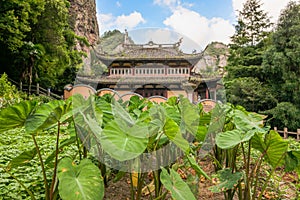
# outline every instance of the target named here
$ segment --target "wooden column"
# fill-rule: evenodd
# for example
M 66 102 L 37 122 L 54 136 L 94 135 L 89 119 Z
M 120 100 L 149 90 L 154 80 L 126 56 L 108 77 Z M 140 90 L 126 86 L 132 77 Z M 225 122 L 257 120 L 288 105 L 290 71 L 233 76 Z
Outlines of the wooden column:
M 39 94 L 39 83 L 37 83 L 37 87 L 36 85 L 37 88 L 36 92 L 38 96 Z
M 208 99 L 209 99 L 209 91 L 207 87 L 206 88 L 205 98 Z
M 297 129 L 297 141 L 299 141 L 300 139 L 300 129 Z

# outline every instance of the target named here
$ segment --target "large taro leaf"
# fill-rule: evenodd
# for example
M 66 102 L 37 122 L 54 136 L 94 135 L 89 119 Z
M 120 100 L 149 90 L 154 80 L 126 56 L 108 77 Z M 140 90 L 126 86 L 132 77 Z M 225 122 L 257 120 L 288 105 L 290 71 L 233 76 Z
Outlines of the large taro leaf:
M 162 171 L 160 175 L 160 179 L 165 188 L 171 192 L 171 195 L 174 200 L 196 200 L 192 192 L 186 183 L 183 181 L 178 173 L 172 169 L 170 169 L 170 174 L 168 173 L 166 169 L 162 168 Z
M 149 118 L 148 128 L 150 137 L 154 135 L 154 136 L 158 134 L 161 130 L 162 131 L 166 121 L 167 113 L 166 109 L 161 105 L 157 104 L 153 104 L 144 118 L 147 117 Z M 145 121 L 147 121 L 146 119 Z
M 254 129 L 258 132 L 262 132 L 263 133 L 267 131 L 261 127 L 263 122 L 264 117 L 265 116 L 261 115 L 261 118 L 258 118 L 259 115 L 248 114 L 240 110 L 235 109 L 234 111 L 233 122 L 235 124 L 236 128 L 245 132 L 247 132 Z
M 154 105 L 150 108 L 149 113 L 149 114 L 153 121 L 154 119 L 157 120 L 161 121 L 161 124 L 164 124 L 166 120 L 167 114 L 166 110 L 165 109 L 162 105 L 156 104 L 152 104 Z
M 85 113 L 79 112 L 74 118 L 75 123 L 76 131 L 79 137 L 86 148 L 90 150 L 93 147 L 99 150 L 101 145 L 100 144 L 100 140 L 99 142 L 102 133 L 102 129 L 98 122 L 97 123 L 96 118 L 88 114 L 87 115 L 83 114 Z
M 226 115 L 227 112 L 226 111 L 227 106 L 225 105 L 221 106 L 220 104 L 216 104 L 216 105 L 211 112 L 211 114 L 204 114 L 200 119 L 203 125 L 208 124 L 209 124 L 208 133 L 210 134 L 214 134 L 214 135 L 219 132 L 221 132 L 224 126 Z
M 56 101 L 51 101 L 47 103 L 40 106 L 35 112 L 35 113 L 29 116 L 25 123 L 25 128 L 26 132 L 31 133 L 36 132 L 40 130 L 46 129 L 50 127 L 60 121 L 60 119 L 67 111 L 67 106 L 64 102 L 63 100 L 54 100 Z
M 180 98 L 179 107 L 180 107 L 181 119 L 181 126 L 183 126 L 187 131 L 195 136 L 196 136 L 198 128 L 200 121 L 200 117 L 199 113 L 200 113 L 197 106 L 191 103 L 190 102 L 187 98 Z
M 79 112 L 83 112 L 81 111 L 86 107 L 87 101 L 89 104 L 94 97 L 94 96 L 91 95 L 88 100 L 84 99 L 84 97 L 80 94 L 75 94 L 73 95 L 65 101 L 66 106 L 65 107 L 66 113 L 61 117 L 60 121 L 63 122 L 67 119 L 75 115 Z M 102 113 L 100 110 L 100 117 L 98 118 L 102 118 Z
M 262 139 L 260 135 L 256 134 L 253 138 L 252 144 L 253 148 L 254 148 L 265 154 L 265 157 L 267 161 L 272 167 L 276 167 L 282 165 L 284 161 L 288 148 L 288 141 L 283 140 L 283 138 L 275 131 L 271 130 L 269 133 L 265 134 L 265 136 L 264 140 Z
M 285 158 L 285 162 L 284 164 L 286 173 L 287 172 L 288 172 L 292 171 L 296 169 L 300 166 L 300 161 L 298 157 L 297 158 L 297 153 L 299 156 L 299 150 L 298 152 L 296 151 L 291 151 L 287 152 L 287 154 Z
M 165 134 L 176 146 L 180 148 L 183 152 L 188 153 L 189 149 L 189 145 L 188 141 L 183 138 L 181 133 L 180 128 L 175 121 L 169 118 L 167 118 L 163 129 Z
M 70 158 L 64 158 L 59 162 L 58 167 L 58 177 L 59 183 L 58 188 L 60 197 L 64 200 L 99 200 L 103 199 L 104 195 L 104 188 L 103 179 L 100 170 L 88 159 L 83 159 L 79 165 L 75 165 Z
M 246 133 L 240 130 L 234 129 L 234 130 L 218 133 L 216 137 L 216 142 L 217 146 L 223 149 L 228 149 L 233 147 L 243 142 L 249 141 L 254 135 L 256 133 L 252 130 L 251 130 Z
M 211 180 L 211 178 L 207 175 L 205 171 L 202 170 L 202 169 L 197 163 L 194 157 L 187 155 L 188 160 L 191 166 L 196 172 L 199 176 L 202 175 L 209 180 Z
M 79 101 L 74 101 L 72 106 L 76 107 L 76 111 L 74 112 L 74 116 L 73 118 L 75 123 L 76 131 L 83 144 L 84 144 L 86 148 L 90 150 L 93 147 L 98 146 L 98 150 L 100 147 L 100 141 L 99 143 L 100 136 L 102 132 L 101 123 L 102 125 L 102 112 L 99 108 L 98 110 L 95 104 L 94 97 L 90 96 L 88 99 L 83 101 L 79 99 Z M 77 103 L 81 103 L 78 106 Z
M 219 193 L 217 192 L 223 192 L 230 189 L 233 189 L 238 183 L 242 178 L 243 174 L 240 172 L 238 172 L 232 173 L 232 170 L 228 168 L 218 171 L 217 176 L 220 182 L 218 185 L 210 187 L 209 189 L 213 192 Z
M 112 109 L 112 105 L 109 101 L 108 103 L 105 98 L 97 98 L 95 102 L 95 104 L 96 108 L 102 111 L 102 115 L 103 115 L 102 119 L 104 124 L 106 124 L 111 121 L 114 117 L 113 116 Z
M 30 116 L 37 106 L 37 102 L 35 101 L 24 101 L 19 103 L 1 110 L 0 115 L 0 122 L 1 120 L 0 127 L 0 132 L 15 128 L 24 126 L 25 122 L 29 116 Z
M 115 121 L 126 122 L 126 125 L 130 126 L 134 124 L 135 122 L 134 120 L 129 113 L 129 112 L 126 111 L 125 108 L 124 108 L 119 104 L 121 103 L 115 102 L 112 105 L 112 110 Z
M 178 108 L 174 106 L 174 107 L 169 106 L 165 106 L 166 116 L 169 118 L 173 119 L 176 123 L 180 124 L 182 119 L 181 116 L 181 115 Z
M 100 141 L 103 149 L 113 158 L 117 160 L 122 161 L 129 160 L 135 158 L 143 153 L 147 147 L 148 141 L 148 127 L 143 123 L 137 123 L 131 126 L 127 126 L 126 122 L 117 121 L 113 120 L 107 124 L 103 130 Z
M 17 167 L 26 165 L 36 156 L 37 152 L 36 148 L 35 147 L 31 149 L 32 150 L 22 152 L 21 154 L 14 158 L 8 163 L 7 168 L 9 170 L 10 170 Z

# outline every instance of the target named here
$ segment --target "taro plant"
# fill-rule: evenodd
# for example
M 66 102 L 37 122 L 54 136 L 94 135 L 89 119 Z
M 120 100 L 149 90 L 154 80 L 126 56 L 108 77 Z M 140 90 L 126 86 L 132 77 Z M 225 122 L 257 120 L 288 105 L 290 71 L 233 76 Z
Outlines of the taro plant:
M 288 150 L 288 142 L 282 139 L 282 137 L 276 132 L 271 130 L 263 125 L 263 120 L 265 116 L 254 113 L 248 112 L 243 108 L 239 106 L 235 107 L 229 104 L 223 106 L 223 112 L 227 115 L 224 115 L 225 123 L 222 131 L 216 135 L 216 146 L 214 154 L 217 172 L 217 177 L 220 183 L 210 189 L 214 192 L 224 192 L 225 199 L 233 199 L 235 193 L 239 199 L 247 200 L 254 199 L 262 199 L 264 193 L 268 183 L 278 166 L 284 166 L 289 170 L 299 169 L 299 152 Z M 264 180 L 260 179 L 262 163 L 268 163 L 270 166 L 269 174 Z M 256 157 L 252 156 L 254 151 L 260 154 Z M 240 158 L 242 161 L 238 162 Z
M 182 97 L 178 98 L 174 97 L 169 99 L 166 103 L 158 104 L 146 101 L 135 96 L 131 98 L 129 102 L 119 102 L 107 95 L 102 97 L 97 97 L 90 101 L 88 107 L 81 107 L 74 116 L 75 125 L 80 139 L 87 149 L 102 163 L 108 167 L 129 173 L 131 180 L 131 199 L 140 199 L 144 184 L 151 194 L 150 185 L 144 180 L 148 173 L 152 173 L 154 185 L 154 198 L 162 198 L 165 196 L 162 187 L 164 184 L 167 189 L 166 182 L 161 182 L 161 177 L 174 176 L 172 171 L 170 175 L 166 173 L 162 174 L 163 169 L 170 170 L 172 165 L 176 162 L 178 158 L 191 153 L 190 143 L 197 139 L 204 140 L 210 119 L 210 116 L 201 117 L 202 110 L 201 106 L 197 106 L 190 103 L 187 99 Z M 192 167 L 197 168 L 198 172 L 203 174 L 208 177 L 201 169 L 191 156 Z M 84 102 L 79 102 L 78 105 L 84 104 Z M 73 100 L 73 107 L 75 105 Z
M 33 101 L 25 101 L 0 111 L 0 119 L 8 122 L 0 126 L 0 131 L 21 127 L 25 127 L 25 133 L 31 136 L 35 146 L 14 158 L 6 168 L 9 174 L 9 168 L 16 168 L 29 161 L 37 155 L 39 159 L 44 179 L 45 195 L 46 199 L 55 199 L 58 193 L 62 199 L 103 199 L 104 185 L 106 174 L 106 168 L 117 170 L 124 175 L 127 171 L 131 178 L 131 199 L 141 199 L 141 195 L 144 185 L 149 192 L 152 198 L 165 199 L 167 194 L 166 190 L 170 191 L 173 198 L 178 199 L 186 198 L 193 199 L 193 195 L 186 184 L 177 173 L 175 164 L 178 158 L 184 157 L 190 167 L 194 169 L 198 174 L 209 178 L 197 163 L 194 157 L 198 154 L 191 148 L 196 140 L 200 147 L 207 137 L 207 133 L 219 130 L 208 127 L 212 118 L 220 128 L 220 120 L 208 113 L 203 112 L 201 105 L 193 105 L 186 98 L 178 97 L 169 98 L 167 102 L 160 104 L 152 103 L 134 96 L 127 102 L 117 102 L 110 94 L 101 97 L 91 96 L 86 100 L 80 95 L 74 95 L 71 99 L 64 101 L 55 101 L 39 104 Z M 45 159 L 35 137 L 41 132 L 50 128 L 56 128 L 56 138 L 55 151 Z M 78 148 L 78 155 L 81 161 L 77 164 L 69 158 L 59 158 L 59 152 L 63 147 L 75 143 Z M 74 133 L 70 138 L 60 142 L 61 129 L 66 126 L 69 131 Z M 100 171 L 86 158 L 88 153 L 98 159 Z M 153 176 L 154 196 L 150 185 L 146 182 L 145 178 L 150 172 Z M 46 172 L 47 168 L 52 169 L 51 180 Z M 35 198 L 27 187 L 20 182 L 33 199 Z
M 7 130 L 19 127 L 25 127 L 25 134 L 26 134 L 31 136 L 34 144 L 34 148 L 28 147 L 28 150 L 27 150 L 11 160 L 5 169 L 12 177 L 16 179 L 32 198 L 35 199 L 33 193 L 20 181 L 10 173 L 10 169 L 25 165 L 37 155 L 39 159 L 43 177 L 45 193 L 45 199 L 49 200 L 56 199 L 58 191 L 62 199 L 83 199 L 96 193 L 101 194 L 98 199 L 102 199 L 104 191 L 101 174 L 97 173 L 98 167 L 94 168 L 90 162 L 86 160 L 82 160 L 78 167 L 67 158 L 62 159 L 59 163 L 59 152 L 62 147 L 71 143 L 75 142 L 74 137 L 72 137 L 60 143 L 59 142 L 62 126 L 72 122 L 72 116 L 76 109 L 72 105 L 72 100 L 83 98 L 75 95 L 74 98 L 67 101 L 57 100 L 46 103 L 39 104 L 35 101 L 24 101 L 4 109 L 0 113 L 0 120 L 4 122 L 0 126 L 0 130 L 3 134 Z M 47 159 L 43 158 L 42 150 L 37 142 L 36 137 L 40 132 L 51 128 L 57 128 L 55 148 L 55 152 L 48 157 Z M 46 171 L 49 166 L 52 170 L 52 177 L 50 182 Z M 64 185 L 69 184 L 74 184 L 73 191 L 69 191 L 68 187 L 62 187 L 60 184 Z M 96 187 L 90 188 L 88 184 L 94 184 L 100 187 Z M 59 167 L 58 179 L 57 177 L 58 165 Z M 50 162 L 54 159 L 54 163 Z

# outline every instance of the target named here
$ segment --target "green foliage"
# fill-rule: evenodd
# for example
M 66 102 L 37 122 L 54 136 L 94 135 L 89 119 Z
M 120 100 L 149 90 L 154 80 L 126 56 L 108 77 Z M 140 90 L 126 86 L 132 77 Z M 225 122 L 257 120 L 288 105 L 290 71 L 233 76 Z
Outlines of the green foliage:
M 102 199 L 104 194 L 104 184 L 107 174 L 101 163 L 99 168 L 86 158 L 86 151 L 100 162 L 111 163 L 117 161 L 117 164 L 130 164 L 131 179 L 138 172 L 137 185 L 133 186 L 132 179 L 132 199 L 140 199 L 145 176 L 143 162 L 137 157 L 145 153 L 156 153 L 163 148 L 171 144 L 175 151 L 162 152 L 163 163 L 157 163 L 158 170 L 152 172 L 155 185 L 155 198 L 165 198 L 168 190 L 174 199 L 196 199 L 190 189 L 175 170 L 178 165 L 174 163 L 178 155 L 186 154 L 184 158 L 185 164 L 189 169 L 193 168 L 197 174 L 210 178 L 200 167 L 197 160 L 198 150 L 192 142 L 195 141 L 204 148 L 205 141 L 212 141 L 216 133 L 215 161 L 221 170 L 218 174 L 220 184 L 212 188 L 213 191 L 223 191 L 228 199 L 232 199 L 237 191 L 239 199 L 255 198 L 259 187 L 262 195 L 268 181 L 277 167 L 286 165 L 288 171 L 300 169 L 300 154 L 297 148 L 289 148 L 288 142 L 283 140 L 277 133 L 261 125 L 265 116 L 246 111 L 242 106 L 219 105 L 210 113 L 204 113 L 201 105 L 194 106 L 185 97 L 171 98 L 166 103 L 158 104 L 134 97 L 126 102 L 116 102 L 109 94 L 101 97 L 91 96 L 86 100 L 80 95 L 74 95 L 69 100 L 40 103 L 25 101 L 1 110 L 0 119 L 8 121 L 0 126 L 0 131 L 5 134 L 0 134 L 0 150 L 7 153 L 0 155 L 0 195 L 6 195 L 10 198 L 33 199 Z M 271 171 L 264 181 L 260 180 L 261 167 L 268 164 Z M 8 192 L 13 189 L 22 196 L 18 197 Z M 11 131 L 17 127 L 25 127 L 17 132 Z M 252 157 L 252 150 L 257 150 L 257 157 Z M 169 163 L 165 161 L 172 156 L 176 158 Z M 197 177 L 190 177 L 188 181 L 196 181 Z M 181 149 L 181 154 L 171 155 Z M 70 158 L 63 158 L 68 153 Z
M 238 24 L 235 26 L 236 32 L 231 38 L 234 45 L 243 46 L 252 45 L 252 46 L 258 43 L 264 39 L 268 34 L 267 30 L 271 25 L 270 21 L 267 15 L 261 8 L 261 4 L 260 0 L 247 0 L 243 6 L 243 10 L 239 12 L 238 20 Z
M 24 40 L 29 32 L 32 30 L 31 26 L 37 22 L 37 18 L 44 9 L 45 4 L 43 0 L 31 0 L 27 1 L 13 0 L 8 1 L 2 1 L 0 11 L 0 44 L 4 45 L 9 51 L 14 51 L 22 47 Z
M 83 159 L 79 165 L 75 165 L 70 158 L 64 158 L 59 162 L 58 169 L 58 175 L 59 185 L 58 190 L 59 188 L 60 197 L 64 200 L 74 199 L 75 200 L 99 200 L 103 199 L 104 195 L 104 185 L 100 170 L 88 159 Z
M 300 126 L 300 113 L 299 108 L 298 108 L 293 104 L 289 102 L 281 102 L 277 104 L 277 106 L 269 110 L 263 112 L 268 115 L 269 115 L 268 122 L 270 124 L 274 127 L 278 127 L 278 129 L 283 130 L 284 127 L 288 127 L 291 131 L 292 130 L 296 131 Z
M 65 113 L 67 112 L 69 108 L 69 104 L 64 102 L 63 100 L 54 100 L 40 106 L 36 109 L 34 113 L 27 118 L 25 124 L 25 128 L 26 132 L 31 133 L 35 133 L 42 130 L 46 129 L 52 126 L 57 124 Z
M 147 147 L 148 141 L 148 128 L 143 124 L 135 124 L 130 127 L 126 124 L 115 121 L 112 121 L 106 125 L 103 131 L 103 135 L 101 137 L 100 141 L 102 146 L 106 151 L 110 155 L 114 158 L 120 161 L 129 160 L 135 158 L 143 153 Z
M 1 132 L 15 128 L 22 127 L 23 127 L 29 115 L 33 114 L 32 113 L 35 109 L 37 105 L 37 102 L 33 101 L 23 101 L 19 103 L 11 106 L 0 111 L 0 117 L 1 121 L 5 121 L 6 123 L 0 125 L 0 130 Z
M 239 11 L 239 16 L 238 23 L 236 26 L 236 32 L 231 38 L 232 42 L 230 45 L 230 55 L 228 61 L 228 66 L 226 66 L 227 73 L 225 77 L 226 99 L 231 103 L 244 106 L 247 110 L 257 112 L 263 110 L 269 109 L 275 106 L 277 102 L 269 87 L 265 82 L 267 75 L 262 66 L 264 52 L 269 41 L 268 41 L 267 36 L 269 35 L 268 30 L 271 25 L 267 15 L 261 8 L 261 4 L 259 0 L 247 0 L 242 11 Z
M 298 118 L 294 114 L 299 113 L 300 99 L 299 79 L 300 73 L 299 67 L 300 65 L 299 55 L 300 49 L 300 38 L 299 34 L 300 28 L 300 4 L 295 2 L 290 2 L 286 8 L 282 11 L 275 31 L 272 35 L 271 40 L 272 42 L 265 54 L 263 66 L 265 72 L 268 76 L 266 82 L 270 85 L 270 89 L 278 100 L 279 104 L 272 111 L 267 111 L 273 115 L 273 117 L 270 122 L 273 126 L 277 126 L 281 127 L 285 125 L 292 129 L 299 128 Z M 285 107 L 288 112 L 283 113 Z M 289 102 L 292 104 L 285 103 L 283 102 Z M 289 120 L 290 125 L 286 120 Z M 291 108 L 288 108 L 290 104 Z M 284 108 L 280 108 L 281 105 Z
M 223 55 L 227 55 L 228 53 L 227 49 L 228 50 L 227 46 L 222 43 L 218 42 L 213 42 L 209 44 L 208 44 L 205 50 L 203 51 L 206 53 L 210 55 L 214 55 L 218 56 Z
M 214 178 L 217 178 L 219 183 L 215 186 L 213 186 L 209 189 L 213 192 L 223 192 L 230 189 L 234 189 L 238 184 L 241 179 L 242 179 L 243 175 L 241 172 L 232 173 L 232 169 L 226 168 L 225 169 L 218 171 L 217 176 Z
M 259 79 L 251 77 L 245 77 L 241 78 L 234 78 L 233 80 L 225 82 L 227 101 L 236 105 L 240 105 L 244 106 L 247 110 L 256 112 L 261 111 L 272 108 L 276 105 L 277 101 L 268 87 L 259 81 Z
M 226 112 L 226 122 L 223 128 L 223 131 L 217 134 L 216 139 L 216 144 L 217 146 L 214 152 L 214 155 L 218 165 L 218 169 L 226 169 L 224 173 L 222 171 L 217 173 L 221 183 L 216 186 L 212 187 L 212 191 L 217 192 L 223 191 L 226 199 L 232 199 L 236 191 L 239 199 L 261 199 L 270 179 L 273 175 L 278 167 L 288 166 L 289 170 L 298 168 L 299 157 L 297 157 L 297 151 L 288 150 L 289 142 L 283 139 L 277 132 L 268 130 L 268 127 L 263 127 L 263 121 L 265 116 L 247 112 L 244 108 L 231 106 L 226 105 L 224 108 Z M 270 170 L 265 180 L 261 180 L 260 176 L 262 172 L 261 169 L 262 166 L 269 166 Z M 258 150 L 260 154 L 252 154 Z M 234 181 L 230 184 L 229 184 L 231 177 Z M 238 160 L 243 160 L 239 165 Z
M 34 195 L 35 199 L 45 199 L 45 189 L 43 185 L 43 177 L 37 156 L 34 156 L 35 153 L 33 149 L 34 145 L 31 137 L 25 133 L 24 129 L 17 128 L 4 132 L 1 131 L 0 138 L 0 198 L 15 199 L 31 199 L 31 198 L 22 186 L 17 181 L 17 180 L 24 184 Z M 52 134 L 52 130 L 46 133 L 40 133 L 36 138 L 44 155 L 49 155 L 53 150 L 53 145 L 55 142 L 56 136 Z M 72 148 L 64 148 L 62 150 L 65 155 L 73 156 L 74 154 Z M 49 180 L 53 172 L 48 168 L 47 173 Z M 68 138 L 68 135 L 63 135 L 62 138 Z
M 187 155 L 187 158 L 192 168 L 195 170 L 199 177 L 201 175 L 203 176 L 209 180 L 211 180 L 211 179 L 202 169 L 197 163 L 194 157 Z
M 299 54 L 300 50 L 299 47 L 300 17 L 299 13 L 300 7 L 299 3 L 294 2 L 290 2 L 282 12 L 274 31 L 268 38 L 265 37 L 267 32 L 258 30 L 266 29 L 269 25 L 266 14 L 261 10 L 259 1 L 250 0 L 244 5 L 244 9 L 240 14 L 241 16 L 235 34 L 232 38 L 232 43 L 230 47 L 231 54 L 228 61 L 227 74 L 225 78 L 226 94 L 227 100 L 232 103 L 244 106 L 248 111 L 262 112 L 270 115 L 268 122 L 272 126 L 276 126 L 280 128 L 287 127 L 294 130 L 299 128 L 299 120 L 298 116 L 300 103 L 299 80 L 300 73 L 299 68 Z M 251 26 L 245 21 L 254 20 Z M 259 32 L 263 35 L 256 34 Z
M 168 173 L 166 169 L 162 168 L 162 173 L 161 171 L 160 178 L 162 183 L 171 193 L 172 198 L 175 200 L 189 199 L 190 200 L 196 200 L 196 199 L 188 186 L 181 178 L 179 174 L 171 168 L 170 170 L 170 174 Z
M 262 138 L 260 134 L 256 134 L 252 141 L 253 148 L 257 149 L 258 150 L 263 154 L 264 154 L 265 158 L 270 165 L 275 168 L 276 167 L 281 166 L 285 163 L 283 158 L 287 152 L 288 148 L 288 141 L 284 141 L 280 135 L 276 132 L 274 131 L 270 131 L 269 133 L 265 135 L 265 138 Z
M 5 73 L 1 75 L 0 80 L 0 109 L 21 101 L 21 95 L 19 91 L 17 90 L 15 86 L 11 84 L 12 83 L 8 80 L 7 73 L 6 75 Z
M 102 48 L 103 48 L 103 51 L 109 53 L 113 53 L 113 49 L 114 51 L 116 47 L 124 42 L 124 33 L 122 33 L 118 30 L 114 30 L 112 31 L 108 31 L 103 34 L 100 39 L 100 43 Z M 132 44 L 133 42 L 133 41 L 129 36 L 129 40 Z
M 76 41 L 82 41 L 86 42 L 83 38 L 76 36 L 70 28 L 68 23 L 69 13 L 68 9 L 69 5 L 69 1 L 53 0 L 45 0 L 47 1 L 36 0 L 22 1 L 16 0 L 6 1 L 1 4 L 0 27 L 0 43 L 3 48 L 0 54 L 0 73 L 6 72 L 13 80 L 20 80 L 30 84 L 39 82 L 42 87 L 50 87 L 55 90 L 62 89 L 65 84 L 71 82 L 82 60 L 83 54 L 73 49 Z M 65 76 L 68 74 L 72 76 Z M 69 73 L 74 71 L 75 73 Z
M 12 168 L 16 168 L 24 165 L 28 165 L 26 164 L 31 161 L 37 154 L 36 148 L 34 146 L 34 148 L 28 151 L 25 151 L 18 156 L 12 159 L 7 166 L 7 169 L 8 171 L 12 169 Z

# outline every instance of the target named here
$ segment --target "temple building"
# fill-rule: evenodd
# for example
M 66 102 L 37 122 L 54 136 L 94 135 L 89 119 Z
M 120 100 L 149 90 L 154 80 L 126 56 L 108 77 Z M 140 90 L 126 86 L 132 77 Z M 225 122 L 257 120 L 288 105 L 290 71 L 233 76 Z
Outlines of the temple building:
M 205 77 L 198 74 L 194 73 L 194 69 L 202 56 L 202 53 L 190 53 L 192 54 L 183 53 L 180 49 L 182 39 L 175 43 L 167 44 L 157 44 L 151 41 L 145 44 L 134 44 L 129 41 L 127 32 L 125 32 L 124 42 L 117 47 L 115 53 L 106 53 L 102 51 L 96 52 L 96 56 L 103 64 L 107 66 L 107 72 L 100 76 L 93 77 L 85 76 L 78 76 L 77 81 L 82 84 L 89 84 L 96 85 L 96 91 L 106 88 L 117 92 L 120 96 L 132 93 L 136 93 L 144 97 L 161 96 L 165 98 L 182 95 L 189 98 L 191 102 L 197 102 L 202 99 L 211 99 L 216 100 L 216 95 L 217 83 L 221 77 Z

